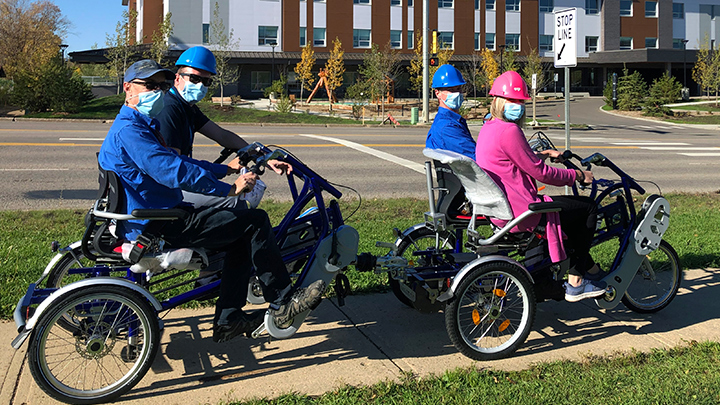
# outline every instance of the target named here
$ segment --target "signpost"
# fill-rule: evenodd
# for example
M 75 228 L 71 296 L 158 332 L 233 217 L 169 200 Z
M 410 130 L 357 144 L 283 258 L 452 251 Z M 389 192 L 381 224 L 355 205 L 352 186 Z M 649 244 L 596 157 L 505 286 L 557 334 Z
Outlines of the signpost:
M 564 78 L 565 86 L 564 90 L 565 106 L 565 149 L 570 149 L 570 127 L 569 112 L 570 78 L 570 67 L 577 67 L 577 8 L 572 8 L 554 12 L 555 22 L 555 31 L 553 48 L 554 52 L 554 68 L 564 67 Z M 569 187 L 565 186 L 566 194 L 569 194 Z

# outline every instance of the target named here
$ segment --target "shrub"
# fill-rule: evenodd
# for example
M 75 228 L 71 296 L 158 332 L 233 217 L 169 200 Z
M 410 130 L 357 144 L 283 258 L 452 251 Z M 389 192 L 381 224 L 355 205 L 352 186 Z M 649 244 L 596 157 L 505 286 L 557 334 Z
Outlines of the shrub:
M 681 84 L 673 77 L 666 73 L 661 78 L 655 79 L 650 87 L 649 96 L 645 101 L 645 115 L 653 116 L 668 115 L 673 115 L 672 110 L 664 105 L 672 103 L 679 99 L 681 95 Z
M 13 81 L 5 78 L 0 78 L 0 105 L 5 106 L 9 103 L 13 87 Z
M 41 67 L 40 71 L 37 75 L 27 71 L 16 73 L 12 96 L 12 102 L 30 112 L 42 112 L 46 111 L 74 113 L 79 111 L 83 104 L 93 98 L 90 87 L 73 69 L 68 68 L 58 56 Z
M 623 76 L 618 79 L 618 109 L 628 111 L 633 111 L 640 110 L 647 94 L 647 85 L 638 71 L 635 71 L 630 75 L 627 69 L 623 69 Z
M 271 85 L 263 90 L 265 97 L 269 97 L 271 93 L 275 93 L 279 97 L 285 94 L 285 86 L 287 82 L 287 78 L 283 73 L 278 80 L 273 81 Z
M 362 117 L 363 113 L 363 108 L 368 102 L 371 89 L 369 83 L 366 81 L 360 80 L 347 88 L 345 96 L 346 98 L 351 100 L 352 104 L 352 116 L 357 119 Z
M 612 81 L 608 81 L 603 90 L 603 100 L 607 106 L 613 107 L 612 92 Z
M 290 99 L 287 95 L 280 93 L 280 97 L 274 107 L 276 111 L 280 112 L 281 113 L 288 113 L 292 112 L 294 105 Z

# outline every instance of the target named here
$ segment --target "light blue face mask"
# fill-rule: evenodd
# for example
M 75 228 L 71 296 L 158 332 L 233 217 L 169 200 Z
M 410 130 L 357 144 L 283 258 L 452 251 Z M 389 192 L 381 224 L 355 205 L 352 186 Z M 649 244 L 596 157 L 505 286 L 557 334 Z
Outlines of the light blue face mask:
M 504 115 L 507 120 L 512 121 L 516 121 L 520 119 L 524 115 L 525 109 L 525 105 L 523 104 L 514 103 L 506 102 L 504 108 Z
M 181 96 L 190 104 L 194 104 L 203 99 L 207 93 L 208 88 L 201 83 L 194 83 L 186 81 L 184 87 L 180 92 Z
M 138 103 L 133 106 L 142 114 L 151 118 L 157 116 L 164 106 L 163 92 L 160 90 L 154 90 L 140 93 L 137 95 L 138 99 Z
M 453 93 L 449 93 L 445 101 L 444 102 L 448 108 L 452 109 L 453 110 L 458 110 L 462 104 L 463 102 L 463 94 L 459 92 L 451 92 Z

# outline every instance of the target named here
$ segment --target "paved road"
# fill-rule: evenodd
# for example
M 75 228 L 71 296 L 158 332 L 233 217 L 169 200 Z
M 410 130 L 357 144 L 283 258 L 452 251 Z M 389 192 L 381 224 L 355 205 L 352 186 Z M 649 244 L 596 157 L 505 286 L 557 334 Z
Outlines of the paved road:
M 285 147 L 331 181 L 355 188 L 365 198 L 377 198 L 410 196 L 421 198 L 426 197 L 422 154 L 427 128 L 377 128 L 297 126 L 275 126 L 227 125 L 228 129 L 244 135 L 248 139 Z M 110 124 L 97 122 L 17 121 L 0 120 L 0 176 L 4 186 L 0 192 L 1 209 L 87 208 L 95 196 L 97 184 L 95 156 Z M 580 156 L 600 151 L 637 179 L 655 181 L 664 191 L 709 192 L 719 190 L 716 173 L 720 165 L 720 131 L 638 120 L 610 115 L 598 110 L 603 101 L 598 98 L 577 98 L 571 103 L 571 122 L 591 124 L 593 130 L 571 130 L 571 146 Z M 271 175 L 264 178 L 270 186 L 267 196 L 276 199 L 289 199 L 287 188 L 278 176 Z M 214 159 L 220 148 L 205 138 L 199 137 L 194 156 L 204 159 Z M 562 102 L 541 102 L 537 113 L 538 119 L 550 119 L 563 111 Z M 547 130 L 559 148 L 564 147 L 564 130 Z M 599 177 L 611 177 L 610 173 L 598 170 Z M 480 127 L 472 124 L 471 130 L 475 135 Z M 646 183 L 649 191 L 655 187 Z

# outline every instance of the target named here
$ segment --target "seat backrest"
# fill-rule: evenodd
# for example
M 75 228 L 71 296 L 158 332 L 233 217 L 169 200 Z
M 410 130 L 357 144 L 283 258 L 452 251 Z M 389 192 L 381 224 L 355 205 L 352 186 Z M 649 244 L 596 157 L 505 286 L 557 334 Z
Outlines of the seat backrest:
M 98 180 L 99 186 L 97 199 L 105 198 L 107 201 L 106 209 L 108 212 L 119 213 L 124 205 L 124 194 L 121 182 L 117 174 L 111 171 L 104 170 L 98 163 L 98 171 L 99 169 Z
M 460 181 L 465 189 L 466 195 L 469 201 L 474 205 L 475 213 L 486 216 L 504 220 L 509 220 L 513 219 L 513 214 L 509 203 L 504 193 L 482 168 L 479 167 L 475 161 L 461 154 L 446 150 L 425 148 L 423 152 L 425 156 L 445 164 L 449 165 L 455 175 Z
M 455 175 L 449 165 L 442 163 L 437 160 L 433 160 L 439 192 L 436 207 L 436 212 L 442 213 L 449 215 L 458 211 L 460 207 L 465 200 L 465 191 L 459 179 Z

